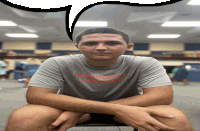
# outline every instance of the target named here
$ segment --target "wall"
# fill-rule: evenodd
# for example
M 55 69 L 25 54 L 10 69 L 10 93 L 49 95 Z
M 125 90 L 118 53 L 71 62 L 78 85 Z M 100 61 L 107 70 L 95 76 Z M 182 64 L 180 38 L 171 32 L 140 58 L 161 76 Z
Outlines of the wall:
M 0 52 L 4 51 L 5 50 L 12 50 L 18 53 L 25 53 L 44 54 L 60 52 L 68 52 L 66 51 L 81 52 L 75 47 L 76 43 L 74 42 L 52 42 L 54 43 L 46 42 L 23 42 L 17 41 L 19 42 L 0 42 Z M 142 55 L 161 54 L 162 52 L 169 51 L 182 51 L 186 54 L 189 54 L 196 53 L 196 51 L 200 51 L 200 44 L 198 43 L 179 43 L 161 42 L 154 42 L 150 43 L 134 43 L 134 46 L 127 52 L 131 52 L 134 55 Z M 159 60 L 163 66 L 167 66 L 174 65 L 172 66 L 181 65 L 186 61 L 177 61 L 179 60 L 173 61 L 169 61 Z M 200 63 L 199 61 L 188 61 L 191 63 Z M 17 60 L 15 60 L 7 59 L 10 61 L 15 61 Z M 17 61 L 20 61 L 25 59 L 18 59 Z
M 7 50 L 12 50 L 16 52 L 17 53 L 23 53 L 40 54 L 59 53 L 72 52 L 77 53 L 81 52 L 75 47 L 76 43 L 72 42 L 52 42 L 54 43 L 46 42 L 22 42 L 18 41 L 20 42 L 0 42 L 0 52 Z M 181 51 L 186 54 L 191 54 L 191 57 L 194 57 L 193 53 L 194 55 L 198 50 L 200 54 L 200 44 L 198 43 L 180 43 L 160 42 L 154 42 L 150 43 L 134 43 L 134 47 L 125 52 L 131 55 L 147 55 L 162 54 L 163 52 L 170 51 Z M 183 65 L 186 63 L 195 63 L 200 65 L 200 61 L 192 61 L 172 60 L 174 61 L 168 60 L 159 60 L 160 63 L 164 66 L 174 66 Z M 200 76 L 200 71 L 190 71 L 190 73 L 188 76 L 188 81 L 200 81 L 199 74 Z M 8 69 L 13 69 L 15 65 L 15 61 L 22 61 L 26 59 L 5 59 L 10 63 Z M 196 79 L 193 78 L 195 77 Z

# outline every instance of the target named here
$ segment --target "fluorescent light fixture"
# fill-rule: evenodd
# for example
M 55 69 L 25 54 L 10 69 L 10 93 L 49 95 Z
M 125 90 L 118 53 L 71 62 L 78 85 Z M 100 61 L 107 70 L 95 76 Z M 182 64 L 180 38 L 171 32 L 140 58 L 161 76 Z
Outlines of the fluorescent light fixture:
M 148 36 L 146 37 L 148 38 L 177 38 L 181 36 L 180 34 L 152 34 Z
M 0 21 L 0 26 L 17 26 L 17 24 L 16 24 L 11 21 Z
M 78 21 L 75 26 L 78 27 L 104 27 L 108 26 L 108 23 L 105 21 Z
M 200 5 L 200 1 L 198 0 L 190 0 L 190 2 L 188 2 L 188 5 Z
M 200 26 L 200 21 L 173 21 L 169 22 L 166 22 L 161 25 L 161 26 L 166 27 L 196 27 Z
M 4 34 L 9 37 L 22 38 L 37 38 L 40 37 L 35 34 L 23 34 L 15 33 L 17 34 L 6 33 L 8 34 Z

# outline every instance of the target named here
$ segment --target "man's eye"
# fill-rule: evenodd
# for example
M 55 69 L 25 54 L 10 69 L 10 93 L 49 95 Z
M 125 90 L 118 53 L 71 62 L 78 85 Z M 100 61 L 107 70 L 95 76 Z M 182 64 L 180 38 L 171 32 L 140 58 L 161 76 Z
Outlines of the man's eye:
M 121 42 L 115 41 L 107 41 L 106 44 L 112 45 L 121 44 Z
M 97 44 L 97 42 L 85 42 L 84 45 L 92 45 Z
M 110 45 L 114 45 L 121 44 L 121 42 L 117 41 L 106 41 L 105 44 Z M 95 45 L 99 43 L 97 42 L 92 41 L 90 42 L 85 42 L 82 44 L 87 45 Z

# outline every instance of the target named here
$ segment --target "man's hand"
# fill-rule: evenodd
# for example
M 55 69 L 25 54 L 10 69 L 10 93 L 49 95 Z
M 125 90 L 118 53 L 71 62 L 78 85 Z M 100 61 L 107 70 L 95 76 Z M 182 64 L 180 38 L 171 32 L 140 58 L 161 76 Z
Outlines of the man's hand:
M 114 118 L 114 120 L 119 121 L 117 122 L 123 123 L 127 125 L 131 126 L 138 129 L 138 130 L 147 131 L 157 131 L 159 129 L 173 131 L 175 131 L 175 129 L 165 125 L 162 123 L 161 123 L 152 117 L 151 115 L 157 115 L 163 117 L 170 118 L 170 119 L 172 118 L 168 116 L 170 115 L 163 114 L 154 110 L 147 108 L 143 107 L 129 106 L 123 106 L 116 114 Z
M 70 128 L 75 126 L 76 124 L 85 122 L 86 121 L 90 120 L 90 118 L 89 114 L 85 114 L 80 112 L 64 111 L 49 127 L 47 128 L 52 129 L 58 131 L 65 131 Z
M 113 120 L 119 123 L 123 123 L 124 124 L 118 117 L 114 116 Z M 155 128 L 159 130 L 161 129 L 157 127 L 156 127 Z

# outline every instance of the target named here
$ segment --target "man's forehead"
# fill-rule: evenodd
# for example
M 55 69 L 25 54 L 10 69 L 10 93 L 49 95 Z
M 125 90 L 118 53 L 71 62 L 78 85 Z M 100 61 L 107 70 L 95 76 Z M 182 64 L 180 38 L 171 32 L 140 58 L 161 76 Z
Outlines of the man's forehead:
M 82 36 L 82 39 L 97 38 L 101 37 L 100 38 L 102 37 L 111 38 L 117 38 L 122 39 L 122 36 L 117 34 L 113 34 L 101 33 L 97 33 L 93 34 L 89 34 Z

